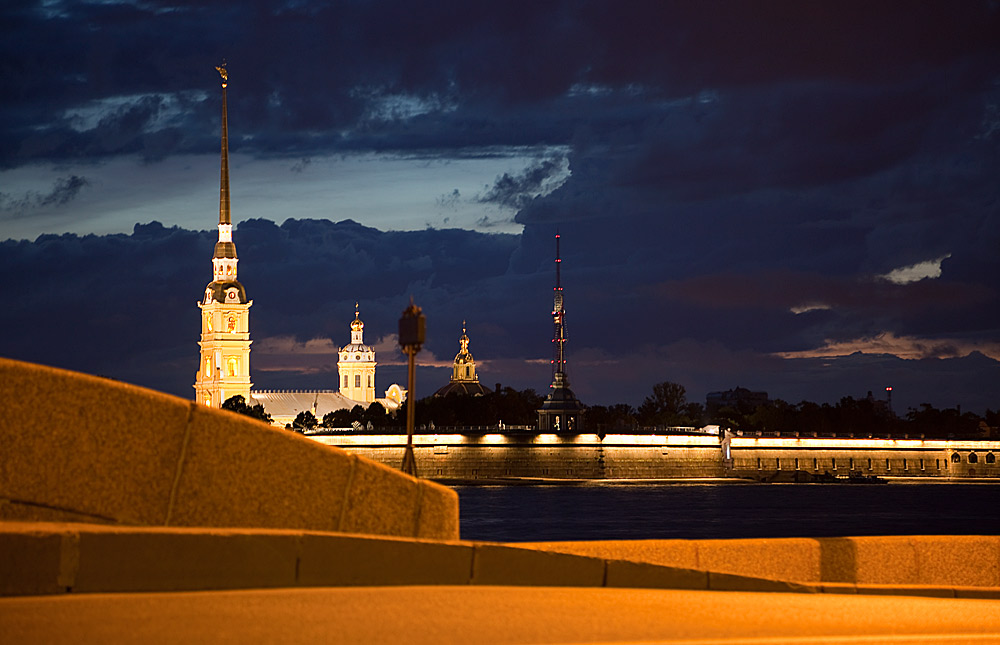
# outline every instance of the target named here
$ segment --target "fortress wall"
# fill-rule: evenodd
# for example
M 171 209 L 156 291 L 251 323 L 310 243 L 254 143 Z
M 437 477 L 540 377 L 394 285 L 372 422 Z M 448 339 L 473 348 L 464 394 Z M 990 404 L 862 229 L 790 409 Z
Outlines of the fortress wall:
M 420 475 L 431 478 L 468 480 L 512 477 L 567 479 L 644 479 L 726 477 L 760 478 L 781 471 L 847 476 L 851 471 L 874 476 L 965 478 L 1000 477 L 1000 464 L 988 462 L 988 455 L 1000 456 L 1000 441 L 934 441 L 874 439 L 753 438 L 735 437 L 730 441 L 732 461 L 725 463 L 722 441 L 713 436 L 657 435 L 487 435 L 414 435 L 415 454 Z M 317 441 L 342 448 L 398 469 L 401 464 L 406 440 L 405 435 L 332 435 L 310 437 Z M 969 455 L 976 453 L 976 463 L 969 463 Z
M 842 476 L 852 471 L 867 475 L 898 477 L 934 477 L 957 478 L 1000 477 L 1000 440 L 941 440 L 850 438 L 781 438 L 733 437 L 730 443 L 733 461 L 733 471 L 741 476 L 755 477 L 762 473 L 799 470 L 814 473 L 829 473 Z
M 962 464 L 952 464 L 946 453 L 940 450 L 900 450 L 896 451 L 855 449 L 832 450 L 828 449 L 751 449 L 747 450 L 733 450 L 733 471 L 742 474 L 800 470 L 817 474 L 827 473 L 844 476 L 851 472 L 880 476 L 921 476 L 944 477 L 964 475 Z
M 725 473 L 718 437 L 708 436 L 656 435 L 610 435 L 602 438 L 597 435 L 462 435 L 415 435 L 414 450 L 420 475 L 429 478 L 470 480 L 512 477 L 530 478 L 577 479 L 626 478 L 651 479 L 682 477 L 723 477 Z M 328 435 L 311 437 L 319 442 L 344 448 L 354 453 L 396 468 L 402 463 L 406 439 L 404 435 Z
M 612 478 L 633 478 L 638 479 L 657 478 L 710 477 L 726 477 L 720 446 L 685 446 L 609 446 L 605 448 L 607 477 Z

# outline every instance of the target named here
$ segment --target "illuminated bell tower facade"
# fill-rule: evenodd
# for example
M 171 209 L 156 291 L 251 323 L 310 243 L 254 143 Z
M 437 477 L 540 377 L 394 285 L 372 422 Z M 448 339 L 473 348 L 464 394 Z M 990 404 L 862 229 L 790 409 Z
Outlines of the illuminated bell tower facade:
M 248 403 L 252 384 L 250 378 L 250 354 L 249 311 L 253 301 L 248 300 L 244 288 L 237 278 L 238 259 L 232 237 L 229 186 L 228 151 L 227 96 L 228 75 L 224 65 L 218 68 L 222 81 L 222 125 L 220 197 L 218 235 L 213 254 L 213 280 L 207 286 L 199 306 L 201 313 L 200 362 L 194 386 L 196 400 L 206 405 L 218 408 L 230 397 L 241 394 Z
M 470 340 L 466 332 L 466 324 L 463 320 L 462 334 L 459 340 L 460 346 L 460 350 L 455 357 L 453 365 L 453 374 L 451 378 L 451 383 L 473 383 L 478 384 L 479 380 L 476 371 L 476 363 L 469 349 L 469 344 Z
M 364 344 L 363 336 L 364 324 L 360 319 L 359 304 L 356 303 L 356 318 L 351 324 L 351 343 L 341 348 L 338 363 L 338 374 L 341 394 L 352 400 L 369 404 L 375 401 L 375 372 L 376 364 L 374 348 Z

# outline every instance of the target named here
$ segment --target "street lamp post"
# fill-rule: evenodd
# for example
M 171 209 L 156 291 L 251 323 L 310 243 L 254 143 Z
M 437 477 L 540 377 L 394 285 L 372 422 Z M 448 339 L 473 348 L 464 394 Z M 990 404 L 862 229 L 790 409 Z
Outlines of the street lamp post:
M 415 305 L 411 297 L 410 305 L 404 311 L 399 321 L 399 343 L 403 352 L 408 356 L 407 427 L 407 443 L 404 454 L 401 470 L 414 477 L 418 476 L 413 448 L 413 437 L 415 418 L 416 395 L 415 390 L 415 358 L 425 340 L 426 332 L 426 319 L 420 308 Z

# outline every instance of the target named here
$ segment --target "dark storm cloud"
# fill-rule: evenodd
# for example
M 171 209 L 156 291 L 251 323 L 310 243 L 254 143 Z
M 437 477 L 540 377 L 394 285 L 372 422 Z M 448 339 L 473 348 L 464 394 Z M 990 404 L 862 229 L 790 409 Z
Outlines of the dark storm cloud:
M 836 398 L 870 371 L 886 370 L 929 392 L 959 364 L 995 385 L 996 368 L 953 358 L 950 363 L 775 358 L 774 353 L 801 351 L 889 331 L 908 337 L 998 339 L 1000 195 L 996 106 L 1000 104 L 1000 8 L 988 2 L 472 3 L 456 0 L 432 3 L 277 3 L 5 4 L 1 15 L 0 167 L 135 154 L 151 162 L 179 153 L 217 153 L 219 108 L 214 63 L 228 57 L 233 151 L 303 160 L 344 151 L 415 152 L 429 156 L 488 156 L 506 148 L 566 150 L 571 176 L 550 194 L 535 196 L 554 170 L 545 164 L 502 176 L 478 198 L 501 209 L 478 223 L 486 229 L 513 209 L 525 230 L 519 238 L 449 230 L 386 234 L 349 222 L 243 222 L 237 234 L 242 276 L 255 303 L 254 338 L 341 339 L 355 299 L 362 300 L 367 334 L 391 330 L 409 293 L 443 326 L 428 349 L 440 359 L 455 351 L 453 326 L 468 317 L 478 357 L 546 358 L 554 230 L 562 231 L 572 376 L 581 394 L 635 402 L 655 380 L 687 381 L 690 391 L 759 385 L 782 397 Z M 5 302 L 22 302 L 6 315 L 3 354 L 24 356 L 37 328 L 56 335 L 62 303 L 82 322 L 86 347 L 53 346 L 40 360 L 110 371 L 119 355 L 144 379 L 143 362 L 162 366 L 164 389 L 184 394 L 193 374 L 194 299 L 205 281 L 212 235 L 148 226 L 128 236 L 46 238 L 3 246 L 4 275 L 27 275 L 4 288 Z M 945 257 L 940 278 L 907 285 L 888 285 L 875 278 L 898 268 Z M 138 298 L 150 321 L 148 330 L 113 305 L 113 298 Z M 55 272 L 53 260 L 65 253 L 76 273 Z M 103 293 L 98 307 L 82 294 Z
M 541 191 L 544 183 L 554 177 L 561 169 L 560 159 L 538 159 L 519 174 L 513 175 L 505 173 L 497 178 L 494 183 L 483 193 L 477 196 L 477 201 L 484 203 L 490 203 L 513 210 L 518 210 L 525 205 Z
M 64 178 L 57 179 L 49 192 L 44 194 L 32 191 L 20 196 L 14 196 L 0 192 L 0 209 L 16 216 L 22 215 L 31 210 L 53 206 L 62 206 L 72 201 L 82 189 L 90 184 L 87 178 L 76 175 L 72 175 Z
M 406 376 L 392 350 L 398 317 L 412 295 L 428 317 L 428 341 L 423 359 L 447 363 L 457 350 L 461 321 L 466 320 L 484 382 L 543 389 L 547 383 L 553 250 L 548 248 L 537 272 L 511 271 L 510 261 L 518 245 L 518 237 L 451 230 L 384 233 L 349 221 L 289 220 L 279 226 L 263 219 L 240 223 L 234 235 L 240 255 L 240 277 L 253 301 L 254 381 L 260 389 L 331 387 L 335 361 L 328 349 L 346 343 L 355 300 L 360 301 L 367 342 L 381 343 L 379 388 Z M 792 288 L 770 285 L 766 275 L 757 280 L 728 276 L 656 287 L 663 294 L 649 294 L 638 278 L 643 267 L 608 274 L 572 262 L 564 265 L 571 373 L 577 392 L 589 402 L 639 401 L 651 384 L 665 379 L 684 383 L 695 400 L 708 391 L 739 385 L 764 388 L 785 399 L 833 400 L 880 386 L 883 376 L 908 385 L 899 404 L 913 405 L 945 394 L 975 409 L 995 405 L 983 389 L 960 391 L 974 376 L 987 382 L 1000 376 L 1000 362 L 980 356 L 936 361 L 908 361 L 882 356 L 877 362 L 823 358 L 783 360 L 769 352 L 813 347 L 794 345 L 795 334 L 807 336 L 842 314 L 826 310 L 794 315 L 785 308 L 802 297 L 826 297 L 838 307 L 893 309 L 890 303 L 872 302 L 846 284 L 803 276 L 782 279 Z M 0 243 L 0 296 L 9 304 L 0 315 L 0 354 L 105 375 L 188 397 L 197 358 L 198 296 L 209 277 L 214 232 L 195 232 L 153 223 L 136 226 L 132 235 L 42 236 L 35 240 Z M 931 283 L 899 286 L 928 292 L 928 300 L 958 311 L 981 295 L 976 292 L 949 294 Z M 762 322 L 786 333 L 783 345 L 758 330 Z M 935 378 L 958 374 L 951 381 L 928 388 L 921 374 Z M 436 382 L 445 377 L 428 367 L 421 378 Z M 296 364 L 287 364 L 286 347 L 298 347 Z M 564 250 L 573 248 L 574 236 L 564 234 Z
M 230 108 L 253 140 L 232 144 L 260 154 L 297 154 L 335 149 L 456 149 L 488 145 L 532 145 L 570 142 L 585 123 L 627 131 L 659 101 L 714 90 L 815 82 L 867 85 L 877 82 L 902 83 L 917 74 L 950 68 L 956 84 L 975 85 L 985 72 L 974 68 L 956 74 L 952 64 L 972 56 L 995 59 L 997 16 L 985 3 L 955 8 L 944 2 L 882 4 L 770 2 L 765 8 L 754 4 L 644 3 L 625 5 L 597 2 L 568 6 L 520 2 L 498 4 L 453 1 L 423 5 L 406 2 L 321 5 L 260 2 L 242 8 L 226 3 L 75 3 L 6 5 L 1 55 L 10 62 L 1 72 L 10 103 L 4 106 L 4 166 L 31 160 L 150 149 L 151 158 L 174 152 L 211 150 L 210 138 L 179 135 L 217 115 L 215 100 L 185 106 L 184 118 L 169 128 L 153 122 L 149 105 L 134 105 L 113 130 L 71 134 L 62 123 L 65 109 L 99 99 L 160 93 L 171 96 L 214 87 L 213 65 L 226 56 L 231 62 L 232 89 L 241 96 Z M 859 102 L 842 106 L 848 120 Z M 609 111 L 609 91 L 620 105 Z M 416 111 L 403 107 L 415 101 L 424 106 Z
M 0 317 L 0 354 L 125 379 L 187 397 L 197 358 L 198 297 L 211 276 L 210 260 L 216 233 L 188 231 L 155 223 L 136 225 L 132 235 L 44 235 L 33 241 L 0 242 L 0 297 L 10 300 Z M 301 342 L 324 337 L 339 345 L 347 344 L 355 300 L 360 301 L 369 343 L 395 332 L 398 318 L 412 293 L 424 308 L 436 333 L 427 350 L 453 356 L 461 320 L 482 317 L 474 307 L 502 311 L 501 302 L 509 296 L 483 292 L 504 274 L 517 237 L 450 230 L 384 233 L 349 221 L 289 220 L 280 226 L 265 220 L 250 220 L 237 226 L 235 237 L 241 260 L 239 275 L 255 305 L 251 311 L 255 340 L 289 336 Z M 481 336 L 476 343 L 485 350 L 491 344 Z M 258 377 L 259 385 L 269 387 L 267 379 Z

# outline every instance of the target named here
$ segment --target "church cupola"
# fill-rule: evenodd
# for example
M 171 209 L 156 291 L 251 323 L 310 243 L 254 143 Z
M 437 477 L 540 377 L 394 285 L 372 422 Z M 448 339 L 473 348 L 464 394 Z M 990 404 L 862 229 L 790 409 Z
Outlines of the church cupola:
M 228 73 L 224 64 L 217 68 L 222 80 L 221 168 L 218 236 L 213 255 L 213 279 L 207 286 L 200 303 L 202 323 L 200 361 L 195 383 L 196 401 L 218 408 L 229 398 L 240 394 L 249 403 L 251 385 L 249 367 L 250 341 L 249 330 L 249 309 L 252 304 L 237 277 L 237 257 L 232 235 L 229 188 L 227 101 Z
M 351 323 L 351 342 L 340 349 L 338 363 L 338 372 L 340 393 L 346 397 L 357 402 L 369 404 L 375 401 L 375 372 L 376 364 L 374 348 L 363 344 L 364 323 L 360 318 L 360 304 L 356 302 L 355 318 Z
M 355 319 L 351 324 L 351 340 L 352 344 L 363 345 L 363 337 L 364 323 L 360 320 L 359 303 L 356 303 L 356 315 Z
M 469 349 L 470 340 L 466 332 L 466 324 L 463 320 L 462 329 L 462 334 L 459 339 L 460 349 L 456 355 L 453 364 L 453 372 L 449 383 L 435 392 L 434 396 L 446 396 L 450 394 L 481 396 L 488 393 L 487 389 L 479 383 L 475 361 Z
M 464 320 L 463 323 L 462 334 L 459 339 L 460 349 L 454 360 L 453 369 L 452 382 L 474 382 L 478 383 L 478 377 L 476 373 L 476 366 L 475 361 L 468 348 L 469 344 L 469 339 L 466 333 L 466 325 Z

